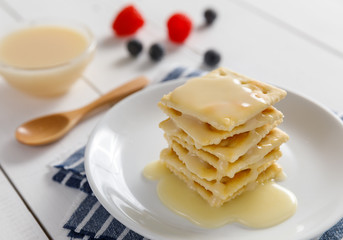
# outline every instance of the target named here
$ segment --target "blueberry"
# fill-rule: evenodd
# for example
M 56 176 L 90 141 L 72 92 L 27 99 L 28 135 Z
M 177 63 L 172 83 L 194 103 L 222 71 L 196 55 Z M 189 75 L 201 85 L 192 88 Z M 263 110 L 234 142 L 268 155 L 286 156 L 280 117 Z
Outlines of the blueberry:
M 211 25 L 213 23 L 217 16 L 217 13 L 212 9 L 206 9 L 204 13 L 205 20 L 207 25 Z
M 127 48 L 131 56 L 136 57 L 140 54 L 143 48 L 143 46 L 141 42 L 139 40 L 135 39 L 130 39 L 132 40 L 129 40 L 127 44 Z
M 221 58 L 220 54 L 216 51 L 211 49 L 211 50 L 206 51 L 204 55 L 204 63 L 209 66 L 212 67 L 216 65 L 220 62 Z
M 162 45 L 157 43 L 156 43 L 152 45 L 149 50 L 149 55 L 151 59 L 152 60 L 156 62 L 161 60 L 163 58 L 164 54 L 164 49 Z

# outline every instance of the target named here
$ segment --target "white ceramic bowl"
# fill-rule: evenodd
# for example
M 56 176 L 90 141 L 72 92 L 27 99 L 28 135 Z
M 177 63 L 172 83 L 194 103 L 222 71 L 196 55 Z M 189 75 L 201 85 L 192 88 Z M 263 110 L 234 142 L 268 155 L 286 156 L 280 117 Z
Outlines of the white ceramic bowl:
M 48 26 L 65 28 L 76 31 L 86 38 L 87 45 L 83 52 L 72 59 L 50 67 L 32 68 L 25 68 L 13 66 L 0 60 L 0 73 L 7 82 L 14 87 L 30 94 L 41 96 L 54 96 L 62 94 L 68 91 L 71 86 L 81 75 L 85 68 L 91 60 L 94 54 L 96 47 L 96 42 L 94 37 L 90 30 L 84 25 L 78 22 L 57 20 L 39 20 L 20 24 L 4 34 L 2 34 L 1 39 L 3 39 L 7 36 L 18 31 L 36 27 L 50 27 Z

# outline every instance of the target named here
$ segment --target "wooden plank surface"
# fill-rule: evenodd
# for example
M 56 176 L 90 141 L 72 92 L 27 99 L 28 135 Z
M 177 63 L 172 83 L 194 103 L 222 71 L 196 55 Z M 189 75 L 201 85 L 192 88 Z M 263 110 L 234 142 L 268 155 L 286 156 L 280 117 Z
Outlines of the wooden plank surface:
M 25 239 L 47 239 L 46 235 L 39 224 L 36 220 L 14 188 L 3 172 L 1 167 L 4 159 L 0 157 L 0 230 L 0 239 L 21 239 L 25 237 Z M 1 7 L 4 7 L 0 1 L 0 34 L 7 30 L 11 26 L 17 21 Z M 0 107 L 1 113 L 0 119 L 5 119 L 8 111 L 5 107 Z M 0 125 L 1 133 L 7 128 L 7 125 Z M 3 90 L 0 84 L 0 95 L 4 94 Z M 1 99 L 1 101 L 5 102 L 9 105 L 8 99 Z M 2 133 L 0 138 L 3 138 Z
M 240 1 L 244 6 L 281 26 L 288 28 L 288 30 L 305 38 L 324 48 L 329 51 L 335 51 L 343 58 L 343 32 L 340 30 L 343 29 L 342 13 L 343 9 L 343 2 L 339 0 L 328 0 L 324 1 L 320 0 L 298 0 L 282 1 L 264 0 L 260 1 L 247 0 L 243 1 Z M 243 4 L 245 2 L 248 4 Z
M 210 6 L 218 11 L 218 19 L 212 27 L 195 31 L 187 42 L 188 47 L 201 54 L 207 49 L 212 48 L 216 49 L 221 53 L 223 58 L 221 65 L 225 66 L 259 80 L 269 82 L 300 93 L 318 101 L 331 109 L 339 111 L 343 110 L 343 103 L 341 99 L 341 90 L 338 86 L 342 86 L 343 71 L 341 71 L 342 59 L 337 55 L 318 45 L 291 32 L 287 29 L 239 4 L 235 1 L 218 0 L 211 2 Z M 153 12 L 153 8 L 161 9 L 152 17 L 157 25 L 163 28 L 165 22 L 157 23 L 161 19 L 173 12 L 178 11 L 186 12 L 199 25 L 201 21 L 201 13 L 208 5 L 208 1 L 200 1 L 192 8 L 190 2 L 175 0 L 176 1 L 156 2 L 142 6 L 146 12 Z M 339 27 L 331 31 L 340 31 Z M 285 12 L 291 14 L 290 10 Z
M 140 39 L 144 44 L 144 52 L 138 59 L 131 59 L 126 50 L 126 43 L 129 38 L 116 38 L 111 28 L 111 24 L 115 16 L 120 9 L 128 3 L 124 1 L 112 1 L 108 0 L 94 1 L 48 1 L 36 0 L 28 2 L 19 0 L 8 2 L 11 6 L 22 18 L 28 20 L 45 18 L 47 16 L 58 19 L 63 12 L 63 18 L 76 20 L 87 24 L 95 35 L 98 43 L 96 55 L 94 59 L 84 74 L 87 79 L 103 93 L 112 88 L 120 85 L 129 79 L 139 75 L 145 75 L 151 78 L 158 77 L 162 69 L 170 69 L 170 64 L 192 66 L 198 66 L 200 58 L 190 50 L 182 47 L 178 48 L 171 46 L 166 48 L 167 53 L 164 60 L 159 63 L 151 62 L 148 56 L 148 49 L 153 43 L 157 42 L 166 43 L 164 31 L 156 27 L 151 20 L 156 11 L 151 12 L 143 12 L 147 20 L 145 26 L 135 37 Z M 142 4 L 137 2 L 138 7 L 142 8 Z M 44 11 L 39 10 L 44 8 Z
M 10 183 L 0 168 L 0 192 L 1 190 L 0 199 L 0 239 L 21 239 L 25 236 L 25 239 L 48 239 L 40 226 L 34 218 Z
M 143 74 L 156 79 L 162 71 L 179 65 L 183 65 L 195 68 L 202 67 L 202 59 L 204 51 L 209 48 L 216 48 L 223 56 L 222 65 L 260 80 L 265 81 L 303 93 L 317 100 L 332 109 L 343 111 L 343 98 L 341 91 L 343 71 L 341 71 L 342 59 L 332 52 L 276 23 L 234 0 L 221 0 L 209 2 L 204 0 L 196 1 L 159 1 L 155 0 L 133 1 L 145 15 L 148 23 L 136 36 L 144 42 L 146 48 L 143 55 L 136 59 L 130 59 L 125 49 L 126 39 L 118 39 L 113 36 L 110 26 L 115 14 L 128 1 L 96 0 L 85 1 L 81 0 L 70 1 L 66 0 L 34 0 L 30 1 L 16 0 L 6 1 L 0 0 L 0 3 L 6 3 L 7 8 L 0 4 L 0 28 L 13 24 L 19 19 L 34 19 L 48 17 L 72 18 L 86 23 L 93 31 L 98 41 L 98 50 L 94 60 L 87 69 L 83 78 L 74 85 L 69 93 L 58 98 L 50 99 L 35 98 L 19 92 L 9 86 L 0 77 L 0 108 L 2 112 L 0 119 L 2 130 L 0 137 L 0 164 L 39 221 L 53 239 L 63 239 L 66 233 L 62 228 L 63 222 L 78 192 L 50 181 L 54 172 L 50 166 L 54 161 L 62 159 L 78 147 L 85 144 L 90 133 L 103 114 L 94 116 L 84 121 L 61 141 L 44 147 L 29 147 L 17 143 L 14 138 L 14 130 L 21 123 L 34 117 L 49 113 L 74 109 L 83 105 L 99 96 L 99 92 L 103 93 L 137 75 Z M 185 45 L 177 46 L 167 43 L 165 23 L 167 16 L 176 11 L 186 12 L 194 21 L 195 29 Z M 165 58 L 158 64 L 150 62 L 147 56 L 147 49 L 154 41 L 166 44 L 168 52 Z M 209 6 L 215 8 L 219 15 L 218 21 L 210 28 L 202 28 L 202 11 Z M 310 29 L 308 34 L 321 41 L 325 42 L 333 48 L 338 49 L 333 42 L 316 36 L 316 30 Z M 267 12 L 282 11 L 275 3 Z M 285 14 L 292 12 L 292 7 L 284 9 Z M 331 25 L 329 21 L 322 24 Z M 293 26 L 297 23 L 288 22 Z M 269 0 L 262 0 L 265 4 Z M 281 12 L 277 17 L 282 17 Z
M 52 177 L 55 172 L 50 165 L 59 160 L 62 160 L 79 147 L 85 144 L 90 133 L 101 116 L 101 114 L 89 118 L 81 123 L 69 134 L 61 141 L 50 145 L 38 147 L 32 147 L 21 144 L 16 141 L 14 137 L 15 128 L 23 122 L 35 117 L 55 112 L 70 110 L 82 106 L 98 96 L 96 92 L 83 81 L 78 81 L 68 94 L 59 98 L 47 99 L 35 98 L 19 92 L 9 86 L 0 80 L 0 109 L 6 113 L 0 120 L 0 126 L 7 126 L 2 129 L 2 133 L 0 137 L 0 159 L 2 167 L 18 190 L 43 227 L 47 230 L 52 238 L 66 234 L 62 228 L 63 222 L 77 195 L 78 191 L 58 184 L 52 181 Z
M 132 60 L 127 55 L 125 48 L 126 39 L 118 39 L 114 37 L 110 26 L 117 11 L 128 2 L 103 0 L 95 2 L 84 2 L 76 1 L 69 5 L 67 10 L 65 1 L 52 1 L 48 4 L 40 0 L 35 0 L 35 4 L 24 3 L 20 0 L 14 0 L 10 3 L 24 19 L 29 19 L 42 17 L 46 14 L 57 16 L 59 11 L 65 11 L 64 16 L 71 17 L 87 23 L 96 34 L 98 41 L 98 50 L 94 60 L 86 71 L 85 75 L 91 83 L 103 92 L 122 83 L 128 78 L 142 73 L 152 78 L 158 76 L 160 70 L 176 64 L 197 67 L 201 66 L 203 53 L 210 48 L 217 49 L 222 55 L 222 65 L 260 80 L 272 83 L 303 94 L 318 101 L 331 109 L 338 111 L 343 110 L 343 101 L 340 101 L 340 89 L 335 86 L 340 85 L 343 74 L 340 68 L 342 64 L 342 58 L 312 41 L 296 34 L 283 25 L 278 24 L 246 6 L 235 0 L 228 1 L 220 0 L 209 3 L 204 0 L 198 2 L 177 0 L 173 1 L 133 1 L 147 19 L 147 25 L 135 36 L 143 41 L 147 48 L 154 42 L 166 43 L 166 19 L 173 13 L 177 11 L 183 12 L 190 16 L 194 23 L 195 29 L 185 45 L 179 46 L 169 46 L 169 53 L 164 60 L 157 64 L 149 62 L 146 51 L 137 59 Z M 203 21 L 202 14 L 204 9 L 210 6 L 218 12 L 218 21 L 210 28 L 201 28 Z M 333 32 L 341 32 L 339 26 L 332 26 L 329 20 L 321 22 Z M 298 14 L 300 19 L 300 11 L 306 11 L 309 4 L 298 4 Z M 284 8 L 285 14 L 293 15 L 292 8 Z M 39 11 L 31 6 L 37 6 L 48 9 L 45 11 Z M 314 30 L 308 29 L 315 39 L 317 36 Z M 317 19 L 314 13 L 312 18 Z M 299 19 L 299 25 L 303 24 Z

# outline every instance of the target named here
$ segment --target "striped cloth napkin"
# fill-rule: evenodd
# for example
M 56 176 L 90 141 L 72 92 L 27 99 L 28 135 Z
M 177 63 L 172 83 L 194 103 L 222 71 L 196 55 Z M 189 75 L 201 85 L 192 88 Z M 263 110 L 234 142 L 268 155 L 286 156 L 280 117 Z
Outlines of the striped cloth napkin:
M 53 180 L 66 186 L 77 189 L 83 192 L 76 203 L 72 210 L 73 212 L 64 225 L 63 228 L 69 230 L 68 236 L 71 239 L 83 239 L 98 240 L 102 239 L 107 240 L 136 240 L 147 239 L 131 230 L 122 224 L 107 212 L 94 195 L 87 181 L 84 166 L 84 159 L 85 147 L 81 147 L 61 163 L 53 166 L 58 169 L 57 173 L 53 176 Z M 184 77 L 192 77 L 201 75 L 205 72 L 198 70 L 190 71 L 182 67 L 177 67 L 166 75 L 160 82 L 163 82 Z M 343 218 L 338 223 L 322 235 L 319 239 L 322 240 L 341 240 L 343 237 Z M 340 116 L 343 121 L 343 114 Z

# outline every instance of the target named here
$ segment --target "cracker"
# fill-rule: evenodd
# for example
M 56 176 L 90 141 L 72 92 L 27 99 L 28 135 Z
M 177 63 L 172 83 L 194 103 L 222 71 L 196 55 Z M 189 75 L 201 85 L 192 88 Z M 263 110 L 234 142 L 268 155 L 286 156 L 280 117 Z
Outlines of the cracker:
M 209 124 L 219 130 L 230 131 L 235 127 L 244 123 L 264 110 L 268 107 L 278 102 L 286 96 L 286 91 L 270 85 L 249 78 L 224 68 L 219 68 L 202 77 L 194 78 L 190 79 L 183 85 L 175 89 L 168 94 L 162 97 L 161 103 L 168 107 L 185 114 L 189 115 Z
M 217 168 L 221 168 L 222 164 L 224 167 L 229 162 L 235 162 L 238 158 L 244 154 L 253 146 L 260 142 L 262 138 L 266 136 L 271 130 L 281 123 L 281 120 L 275 121 L 274 123 L 265 125 L 251 131 L 235 135 L 229 138 L 225 139 L 216 145 L 212 145 L 204 146 L 198 149 L 193 147 L 193 142 L 189 136 L 182 130 L 178 128 L 169 120 L 161 123 L 160 126 L 165 132 L 168 137 L 182 145 L 182 146 L 195 154 L 199 153 L 198 154 L 201 158 L 207 159 L 208 153 L 212 155 L 209 162 L 211 165 L 213 162 L 213 166 Z
M 209 181 L 202 179 L 190 172 L 184 164 L 178 158 L 175 152 L 169 148 L 167 148 L 161 151 L 161 159 L 171 171 L 188 185 L 192 189 L 196 191 L 213 207 L 219 207 L 224 203 L 234 198 L 245 190 L 247 186 L 258 181 L 258 176 L 270 168 L 272 169 L 270 174 L 264 174 L 264 181 L 277 177 L 275 176 L 283 170 L 274 163 L 277 158 L 278 151 L 273 151 L 266 156 L 265 157 L 265 164 L 256 169 L 247 169 L 238 173 L 232 178 L 224 178 L 219 181 Z
M 216 161 L 213 166 L 213 155 L 207 154 L 200 150 L 195 149 L 190 146 L 185 147 L 177 142 L 172 140 L 169 144 L 173 150 L 190 171 L 198 176 L 198 177 L 203 178 L 209 181 L 216 180 L 220 180 L 224 176 L 233 177 L 238 172 L 250 168 L 257 168 L 261 165 L 264 164 L 263 159 L 268 153 L 279 148 L 282 144 L 288 140 L 288 135 L 278 129 L 274 129 L 256 145 L 252 147 L 236 161 L 232 163 Z
M 203 146 L 215 144 L 219 144 L 222 140 L 237 134 L 253 130 L 267 124 L 270 124 L 278 120 L 283 118 L 283 114 L 279 111 L 273 107 L 269 107 L 246 122 L 234 128 L 230 131 L 224 131 L 216 129 L 209 124 L 201 121 L 189 115 L 186 115 L 171 108 L 169 108 L 159 102 L 159 106 L 163 111 L 166 114 L 172 119 L 176 126 L 186 132 L 189 137 L 193 139 L 193 143 L 197 148 L 201 148 Z M 168 128 L 167 124 L 163 124 Z

